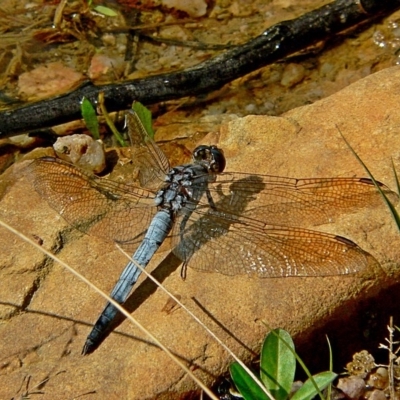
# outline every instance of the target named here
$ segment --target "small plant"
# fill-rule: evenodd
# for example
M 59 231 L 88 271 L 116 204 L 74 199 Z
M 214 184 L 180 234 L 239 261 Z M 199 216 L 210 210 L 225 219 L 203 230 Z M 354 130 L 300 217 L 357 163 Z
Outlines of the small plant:
M 293 341 L 289 333 L 282 329 L 274 329 L 265 338 L 261 349 L 259 382 L 257 382 L 247 373 L 239 363 L 235 362 L 230 366 L 230 371 L 232 379 L 234 383 L 245 400 L 258 400 L 269 399 L 284 400 L 288 399 L 293 385 L 297 360 L 307 374 L 308 378 L 306 382 L 290 398 L 293 400 L 309 400 L 319 394 L 322 400 L 323 398 L 321 391 L 329 385 L 338 375 L 329 370 L 312 376 L 298 355 L 296 354 Z
M 96 110 L 88 99 L 84 97 L 81 102 L 81 114 L 86 126 L 95 140 L 100 140 L 99 127 L 99 123 L 97 117 Z M 140 123 L 150 138 L 154 140 L 154 131 L 152 127 L 152 116 L 150 110 L 137 101 L 132 104 L 132 109 L 137 116 Z M 100 92 L 98 104 L 107 124 L 113 133 L 121 147 L 125 147 L 126 143 L 121 134 L 116 128 L 107 111 L 104 104 L 104 96 Z
M 389 388 L 390 398 L 393 399 L 397 398 L 398 396 L 396 392 L 396 380 L 398 380 L 400 359 L 399 355 L 400 351 L 399 342 L 394 340 L 394 334 L 395 330 L 400 331 L 400 330 L 397 326 L 393 327 L 393 317 L 390 317 L 390 321 L 388 326 L 389 336 L 385 339 L 388 344 L 380 344 L 379 348 L 387 350 L 389 354 L 389 362 L 387 366 L 389 375 Z
M 93 10 L 100 14 L 105 15 L 103 16 L 114 17 L 118 15 L 118 13 L 117 12 L 110 8 L 102 5 L 94 5 L 92 0 L 88 0 L 88 6 Z
M 81 113 L 87 128 L 92 135 L 92 136 L 95 140 L 99 140 L 100 139 L 99 130 L 99 125 L 97 117 L 96 112 L 90 101 L 85 97 L 84 96 L 81 102 Z

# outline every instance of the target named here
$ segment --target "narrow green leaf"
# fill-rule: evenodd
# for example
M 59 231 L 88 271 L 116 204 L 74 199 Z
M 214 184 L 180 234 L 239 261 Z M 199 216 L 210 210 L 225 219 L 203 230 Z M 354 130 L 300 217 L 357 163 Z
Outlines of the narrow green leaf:
M 93 9 L 99 13 L 105 15 L 105 16 L 114 17 L 118 15 L 117 12 L 107 7 L 101 5 L 98 5 L 93 7 Z
M 90 132 L 95 140 L 99 140 L 100 139 L 99 130 L 99 125 L 95 109 L 87 98 L 83 97 L 83 98 L 81 102 L 81 113 L 87 127 Z
M 303 385 L 291 398 L 291 400 L 310 400 L 316 396 L 318 392 L 314 384 L 315 382 L 320 392 L 321 391 L 334 380 L 338 375 L 330 371 L 326 371 L 315 375 L 311 378 L 306 381 Z M 313 378 L 314 382 L 311 382 Z
M 329 352 L 329 371 L 332 372 L 333 372 L 333 356 L 331 344 L 329 340 L 329 338 L 326 334 L 326 336 Z M 332 393 L 332 385 L 329 385 L 327 390 L 327 394 L 326 398 L 329 399 L 331 399 Z
M 296 365 L 296 359 L 294 353 L 294 343 L 289 333 L 282 329 L 275 329 L 268 334 L 265 339 L 261 351 L 261 357 L 260 368 L 261 380 L 272 395 L 277 400 L 285 400 L 288 398 L 294 378 Z
M 235 362 L 230 365 L 230 373 L 233 381 L 236 387 L 239 391 L 245 400 L 268 400 L 267 396 L 253 379 L 242 367 L 239 363 Z
M 400 195 L 400 183 L 399 181 L 397 172 L 394 165 L 393 158 L 391 160 L 393 172 L 394 174 L 396 185 L 397 194 Z
M 152 125 L 152 116 L 150 110 L 148 109 L 139 102 L 135 101 L 132 106 L 132 108 L 136 113 L 140 120 L 144 128 L 148 135 L 151 139 L 154 139 L 154 131 Z
M 387 196 L 381 188 L 380 186 L 366 165 L 358 155 L 344 136 L 340 130 L 338 126 L 336 126 L 342 138 L 353 154 L 359 162 L 363 167 L 371 179 L 378 191 L 382 197 L 385 203 L 389 209 L 396 224 L 399 230 L 400 230 L 400 217 L 394 205 L 392 204 Z

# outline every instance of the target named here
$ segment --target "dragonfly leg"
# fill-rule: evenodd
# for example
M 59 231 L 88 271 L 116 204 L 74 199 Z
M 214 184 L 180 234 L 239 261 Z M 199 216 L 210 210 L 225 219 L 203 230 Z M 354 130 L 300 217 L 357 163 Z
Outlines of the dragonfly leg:
M 180 275 L 181 275 L 182 280 L 185 280 L 186 279 L 187 271 L 187 262 L 188 264 L 187 260 L 184 260 L 182 266 Z
M 216 206 L 209 189 L 207 189 L 206 192 L 207 199 L 210 206 L 213 210 L 216 210 Z

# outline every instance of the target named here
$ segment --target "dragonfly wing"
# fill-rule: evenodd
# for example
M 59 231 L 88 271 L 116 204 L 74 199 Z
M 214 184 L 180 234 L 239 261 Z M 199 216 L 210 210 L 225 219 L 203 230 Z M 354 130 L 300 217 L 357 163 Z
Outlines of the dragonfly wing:
M 152 188 L 156 189 L 164 179 L 170 168 L 168 159 L 152 138 L 148 135 L 144 127 L 137 114 L 131 109 L 126 115 L 126 123 L 133 152 L 132 154 L 134 165 L 139 168 L 139 179 L 142 187 Z
M 228 275 L 248 274 L 263 278 L 270 277 L 305 276 L 323 276 L 353 273 L 361 270 L 367 266 L 367 253 L 350 240 L 337 236 L 299 228 L 269 225 L 246 218 L 238 219 L 234 216 L 230 216 L 211 210 L 202 214 L 197 214 L 187 222 L 183 232 L 178 232 L 179 220 L 177 222 L 173 238 L 175 242 L 174 253 L 192 267 L 199 270 L 209 272 L 217 272 Z
M 51 157 L 45 157 L 34 161 L 27 167 L 26 174 L 32 180 L 35 190 L 72 226 L 83 232 L 100 237 L 105 240 L 119 242 L 126 250 L 133 251 L 141 241 L 151 221 L 157 210 L 154 204 L 154 193 L 140 188 L 100 178 L 82 171 L 70 164 Z
M 218 176 L 210 189 L 211 194 L 218 209 L 223 210 L 231 214 L 240 215 L 263 221 L 268 224 L 299 226 L 316 225 L 332 222 L 337 216 L 369 207 L 376 207 L 383 204 L 381 197 L 370 179 L 364 178 L 331 178 L 297 179 L 265 175 L 253 175 L 237 173 L 225 173 Z M 398 203 L 398 195 L 381 183 L 381 188 L 393 203 Z

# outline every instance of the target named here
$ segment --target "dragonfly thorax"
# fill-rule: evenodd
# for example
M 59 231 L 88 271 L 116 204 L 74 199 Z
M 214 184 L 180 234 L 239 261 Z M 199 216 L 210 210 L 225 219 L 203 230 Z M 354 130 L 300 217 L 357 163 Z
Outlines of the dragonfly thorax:
M 207 187 L 209 180 L 209 172 L 205 166 L 198 164 L 189 164 L 172 168 L 166 176 L 164 185 L 158 192 L 155 198 L 155 204 L 161 208 L 171 210 L 175 212 L 178 211 L 187 204 L 187 202 L 197 203 Z

